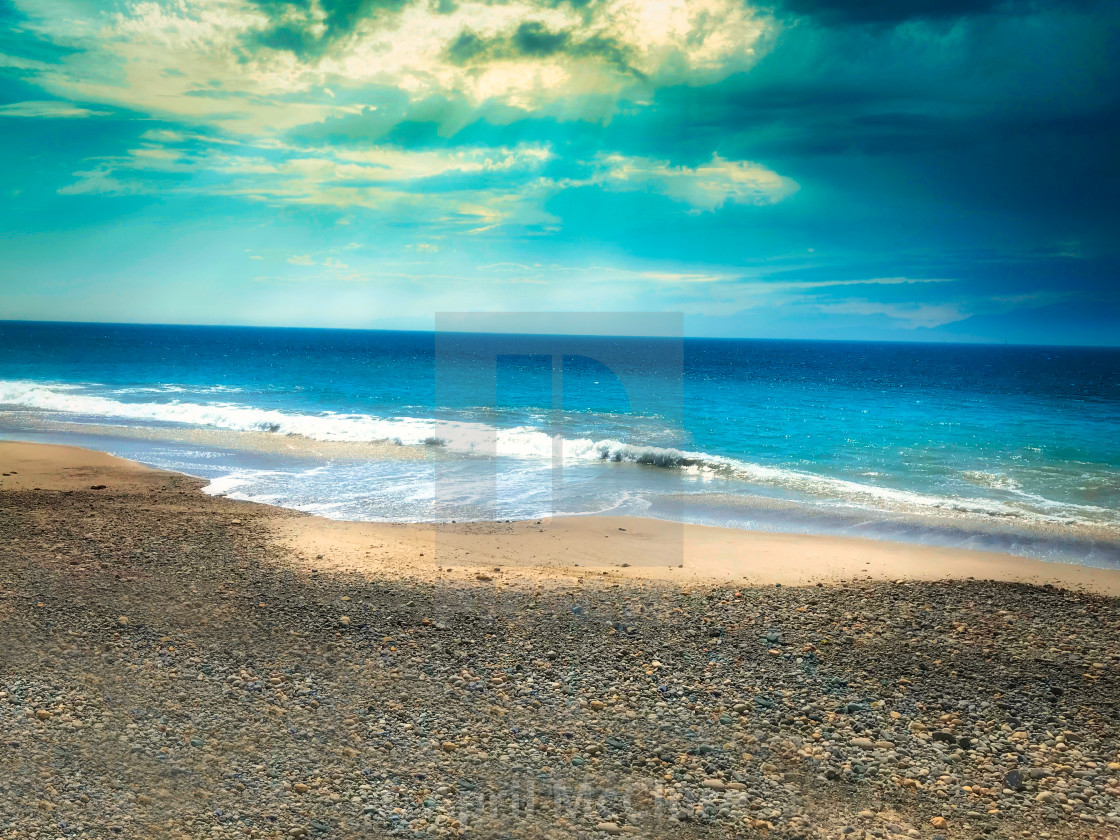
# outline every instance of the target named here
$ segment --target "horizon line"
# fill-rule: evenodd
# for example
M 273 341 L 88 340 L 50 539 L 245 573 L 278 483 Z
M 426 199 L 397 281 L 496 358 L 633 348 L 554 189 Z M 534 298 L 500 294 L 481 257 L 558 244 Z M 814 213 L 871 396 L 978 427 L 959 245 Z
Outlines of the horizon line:
M 21 318 L 0 318 L 0 326 L 7 324 L 24 324 L 86 326 L 284 330 L 409 333 L 483 335 L 539 336 L 598 338 L 639 338 L 669 340 L 786 342 L 805 342 L 859 344 L 906 344 L 929 345 L 1118 350 L 1120 344 L 1091 344 L 1035 343 L 1010 341 L 974 340 L 885 338 L 865 339 L 745 336 L 676 335 L 626 334 L 599 332 L 574 333 L 570 332 L 529 332 L 510 330 L 459 330 L 413 329 L 378 327 L 353 327 L 230 323 L 183 323 L 150 321 L 83 321 Z M 515 313 L 545 316 L 556 314 L 584 314 L 571 312 L 561 313 L 537 312 L 533 313 Z M 648 313 L 618 313 L 630 315 L 638 314 L 664 316 L 678 313 L 652 312 Z M 507 313 L 487 312 L 478 315 L 501 315 Z M 606 313 L 586 313 L 600 315 Z

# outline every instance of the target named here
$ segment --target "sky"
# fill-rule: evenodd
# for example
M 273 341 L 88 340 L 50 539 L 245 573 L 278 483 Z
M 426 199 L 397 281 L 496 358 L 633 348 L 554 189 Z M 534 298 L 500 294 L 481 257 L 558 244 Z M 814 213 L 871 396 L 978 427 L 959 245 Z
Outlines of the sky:
M 682 312 L 686 334 L 707 336 L 1120 345 L 1120 4 L 1108 0 L 548 0 L 0 0 L 0 318 L 427 329 L 439 313 L 516 312 Z

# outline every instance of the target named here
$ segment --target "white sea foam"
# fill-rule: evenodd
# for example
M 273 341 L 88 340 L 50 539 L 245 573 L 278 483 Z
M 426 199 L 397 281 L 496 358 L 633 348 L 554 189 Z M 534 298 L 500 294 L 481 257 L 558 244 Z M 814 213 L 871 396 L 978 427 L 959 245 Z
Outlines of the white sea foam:
M 315 415 L 283 412 L 225 402 L 195 403 L 175 400 L 166 402 L 128 402 L 88 393 L 76 393 L 56 386 L 24 381 L 0 381 L 0 404 L 38 409 L 46 412 L 103 419 L 178 423 L 195 427 L 206 427 L 240 431 L 261 431 L 301 436 L 322 441 L 388 441 L 409 445 L 432 442 L 436 438 L 437 422 L 407 417 L 386 419 L 365 415 L 325 413 Z M 445 424 L 449 434 L 472 424 Z
M 627 462 L 665 468 L 680 468 L 688 477 L 723 477 L 790 490 L 821 499 L 874 508 L 1010 519 L 1053 524 L 1078 524 L 1117 527 L 1116 513 L 1100 507 L 1058 502 L 1015 489 L 1008 481 L 1000 489 L 1014 490 L 1015 499 L 945 496 L 857 482 L 795 469 L 764 465 L 718 455 L 605 439 L 557 439 L 537 427 L 498 428 L 490 424 L 405 417 L 383 418 L 364 414 L 294 413 L 229 403 L 155 402 L 125 402 L 53 384 L 0 380 L 0 404 L 107 420 L 165 422 L 238 431 L 260 431 L 324 441 L 389 442 L 404 446 L 437 445 L 464 455 L 493 455 L 520 459 L 551 460 L 559 453 L 565 462 Z M 208 488 L 208 492 L 231 492 L 237 488 L 240 477 L 232 476 Z M 989 487 L 1000 485 L 980 473 L 972 473 L 974 483 Z
M 1017 492 L 1022 489 L 1020 482 L 1013 478 L 1004 474 L 979 471 L 967 471 L 962 473 L 963 478 L 973 484 L 984 488 Z
M 218 496 L 230 495 L 239 489 L 254 484 L 264 475 L 269 474 L 264 471 L 240 471 L 210 479 L 209 484 L 203 488 L 203 492 L 209 495 Z
M 122 396 L 137 394 L 175 394 L 179 393 L 206 394 L 240 393 L 244 390 L 240 387 L 223 385 L 201 386 L 160 383 L 156 385 L 120 387 L 111 389 L 109 393 Z

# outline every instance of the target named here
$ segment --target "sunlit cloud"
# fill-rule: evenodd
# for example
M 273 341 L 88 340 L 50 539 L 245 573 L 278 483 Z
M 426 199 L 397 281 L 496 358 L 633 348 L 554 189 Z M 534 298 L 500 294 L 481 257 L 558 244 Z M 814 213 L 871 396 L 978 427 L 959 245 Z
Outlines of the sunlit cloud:
M 205 120 L 259 135 L 361 109 L 361 91 L 374 85 L 398 89 L 415 98 L 436 94 L 463 97 L 474 106 L 493 100 L 528 112 L 581 94 L 614 95 L 654 82 L 708 82 L 751 65 L 761 55 L 776 24 L 738 0 L 611 0 L 585 5 L 525 0 L 439 4 L 423 0 L 371 6 L 351 20 L 332 19 L 317 2 L 304 5 L 243 0 L 197 0 L 191 3 L 136 0 L 109 16 L 56 15 L 28 0 L 17 0 L 32 29 L 55 40 L 83 45 L 85 53 L 44 72 L 43 81 L 52 89 L 77 99 L 108 102 L 150 113 Z M 358 105 L 335 102 L 343 92 Z
M 664 161 L 607 154 L 579 164 L 589 172 L 585 178 L 555 180 L 539 174 L 555 155 L 546 145 L 526 144 L 510 147 L 457 147 L 434 150 L 409 150 L 387 147 L 361 149 L 269 143 L 210 142 L 204 137 L 159 130 L 145 134 L 144 143 L 122 155 L 90 160 L 91 167 L 75 173 L 76 181 L 59 191 L 68 194 L 190 193 L 236 197 L 249 201 L 390 211 L 412 221 L 466 225 L 478 233 L 506 224 L 543 225 L 556 221 L 544 208 L 545 201 L 554 193 L 573 188 L 596 188 L 612 191 L 638 191 L 666 197 L 700 211 L 713 211 L 727 204 L 772 204 L 796 192 L 797 184 L 758 164 L 715 159 L 698 167 L 676 166 Z
M 745 161 L 729 161 L 715 155 L 709 162 L 694 167 L 673 165 L 666 161 L 612 154 L 601 157 L 603 170 L 598 180 L 608 189 L 645 191 L 664 195 L 690 205 L 699 210 L 714 210 L 726 204 L 772 204 L 787 198 L 798 190 L 798 184 L 761 165 Z
M 75 182 L 60 189 L 62 194 L 205 194 L 278 204 L 315 205 L 337 209 L 358 208 L 395 212 L 400 220 L 449 224 L 485 225 L 541 223 L 551 218 L 540 209 L 541 185 L 530 176 L 551 158 L 549 150 L 538 145 L 486 148 L 478 147 L 415 152 L 386 148 L 360 150 L 245 144 L 206 144 L 195 138 L 162 131 L 146 136 L 147 143 L 120 155 L 90 160 L 91 167 L 75 172 Z M 496 176 L 507 180 L 505 190 L 491 183 Z
M 610 118 L 610 100 L 627 95 L 633 108 L 661 85 L 710 82 L 752 65 L 766 48 L 775 21 L 737 0 L 607 0 L 585 5 L 536 0 L 440 4 L 417 0 L 362 6 L 362 14 L 345 15 L 339 7 L 254 0 L 132 0 L 111 14 L 51 14 L 28 0 L 18 0 L 30 31 L 76 50 L 54 64 L 35 68 L 38 82 L 58 96 L 82 102 L 100 102 L 138 114 L 180 121 L 181 127 L 146 131 L 142 143 L 121 154 L 89 159 L 58 192 L 63 195 L 204 194 L 272 204 L 370 210 L 393 217 L 396 222 L 456 227 L 476 236 L 508 225 L 550 227 L 559 221 L 545 207 L 551 195 L 577 187 L 661 195 L 701 213 L 732 204 L 770 204 L 792 195 L 798 185 L 761 164 L 715 157 L 697 167 L 612 152 L 569 162 L 580 175 L 554 179 L 544 170 L 556 155 L 546 142 L 419 149 L 375 142 L 336 144 L 307 139 L 342 118 L 364 119 L 384 131 L 405 114 L 387 115 L 381 106 L 387 90 L 414 102 L 436 95 L 456 104 L 449 112 L 499 106 L 532 115 L 563 100 L 588 96 L 598 102 L 594 118 Z M 93 116 L 92 108 L 42 102 L 8 105 L 10 115 Z

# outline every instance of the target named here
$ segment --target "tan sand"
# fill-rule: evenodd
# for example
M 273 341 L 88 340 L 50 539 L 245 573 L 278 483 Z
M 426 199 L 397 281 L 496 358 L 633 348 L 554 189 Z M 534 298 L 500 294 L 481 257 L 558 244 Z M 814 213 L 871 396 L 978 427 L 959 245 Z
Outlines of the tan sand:
M 451 526 L 393 525 L 331 521 L 313 517 L 278 520 L 278 536 L 317 567 L 398 572 L 418 576 L 438 575 L 450 566 L 453 572 L 495 574 L 517 577 L 654 580 L 693 584 L 723 582 L 751 586 L 774 584 L 800 586 L 854 580 L 993 580 L 1057 586 L 1114 595 L 1120 594 L 1120 571 L 1041 561 L 1002 553 L 916 545 L 858 538 L 753 532 L 629 517 L 590 516 L 507 524 L 493 523 Z
M 857 538 L 752 532 L 628 517 L 568 517 L 532 522 L 441 525 L 340 522 L 266 506 L 250 506 L 265 517 L 278 540 L 292 549 L 293 559 L 309 567 L 421 578 L 491 577 L 497 581 L 630 579 L 692 584 L 723 582 L 745 586 L 777 583 L 798 586 L 854 580 L 992 580 L 1052 585 L 1120 596 L 1120 571 L 1041 561 L 1001 553 L 925 546 Z M 78 490 L 102 483 L 114 490 L 164 488 L 171 475 L 105 454 L 80 448 L 0 441 L 1 489 Z M 231 503 L 231 509 L 244 509 L 244 503 Z
M 166 484 L 167 474 L 138 463 L 93 450 L 70 446 L 37 444 L 0 440 L 0 489 L 60 491 L 86 490 L 97 484 L 112 484 L 117 489 L 143 489 L 160 487 Z M 199 481 L 199 486 L 204 486 L 206 481 Z

